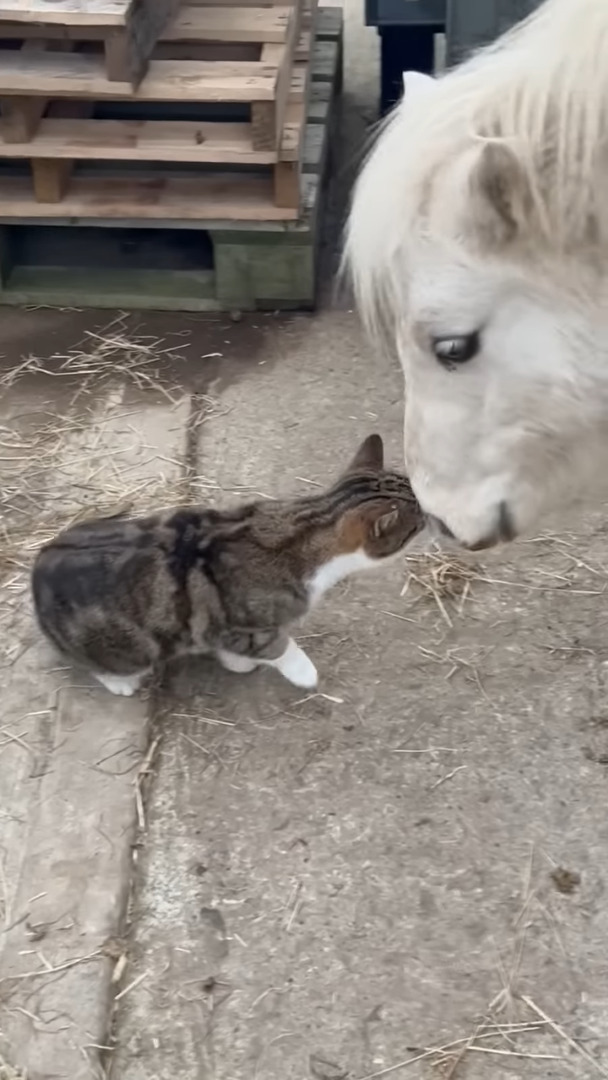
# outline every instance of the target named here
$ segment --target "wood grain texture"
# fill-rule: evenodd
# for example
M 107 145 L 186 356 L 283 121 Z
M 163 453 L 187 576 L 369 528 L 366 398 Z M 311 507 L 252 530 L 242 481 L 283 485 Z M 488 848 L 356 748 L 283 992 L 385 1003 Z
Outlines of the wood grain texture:
M 116 61 L 112 64 L 112 51 L 107 58 L 108 77 L 117 81 L 130 81 L 135 87 L 140 82 L 147 70 L 148 62 L 161 32 L 178 9 L 182 0 L 132 0 L 127 15 L 124 31 L 118 31 L 119 39 L 124 36 L 125 44 L 115 52 Z M 125 61 L 124 70 L 121 70 L 120 60 L 124 53 Z
M 285 39 L 290 17 L 291 10 L 290 6 L 257 7 L 207 6 L 194 6 L 186 3 L 177 13 L 167 26 L 161 36 L 163 41 L 188 41 L 258 43 L 273 42 L 282 43 Z
M 47 99 L 43 97 L 34 98 L 25 96 L 4 98 L 0 103 L 2 118 L 2 136 L 7 144 L 26 144 L 35 133 L 48 105 Z M 58 44 L 54 41 L 48 41 L 44 39 L 28 38 L 21 43 L 20 57 L 34 56 L 39 55 L 47 50 L 53 51 Z M 71 51 L 72 45 L 68 42 L 64 46 L 61 42 L 61 47 Z
M 0 50 L 0 95 L 42 96 L 50 98 L 75 97 L 90 99 L 129 99 L 142 101 L 245 102 L 274 100 L 276 69 L 257 62 L 221 62 L 160 60 L 151 62 L 147 77 L 136 91 L 129 82 L 112 82 L 107 79 L 103 60 L 95 55 L 47 53 L 24 57 L 12 50 Z
M 263 45 L 260 62 L 272 65 L 276 70 L 272 109 L 258 101 L 252 104 L 252 128 L 254 148 L 261 150 L 278 149 L 281 143 L 285 113 L 290 93 L 293 69 L 293 60 L 299 37 L 302 12 L 302 0 L 296 0 L 292 9 L 284 43 L 280 45 L 270 43 Z
M 275 165 L 273 173 L 274 179 L 274 202 L 277 207 L 299 209 L 300 193 L 300 187 L 299 180 L 300 176 L 299 163 L 295 161 L 280 161 Z
M 253 151 L 250 126 L 246 123 L 217 123 L 184 121 L 66 119 L 48 118 L 41 122 L 37 134 L 21 151 L 23 156 L 61 159 L 214 163 L 253 165 L 272 164 L 277 157 L 274 151 Z M 5 140 L 0 140 L 0 158 L 11 158 L 15 156 L 15 147 Z
M 31 162 L 34 196 L 38 203 L 60 203 L 66 193 L 72 169 L 72 161 L 51 159 L 33 158 Z
M 270 174 L 264 181 L 216 175 L 211 183 L 190 179 L 163 180 L 144 174 L 127 181 L 106 176 L 102 179 L 75 178 L 63 204 L 37 204 L 19 180 L 0 180 L 0 220 L 17 228 L 0 228 L 0 253 L 19 231 L 38 224 L 63 226 L 61 232 L 88 225 L 116 228 L 204 230 L 214 243 L 214 271 L 161 269 L 101 270 L 95 263 L 95 250 L 91 250 L 91 267 L 85 271 L 70 266 L 16 265 L 9 250 L 0 304 L 47 304 L 175 310 L 284 309 L 312 308 L 315 303 L 324 173 L 331 141 L 330 123 L 339 63 L 339 36 L 334 36 L 334 68 L 328 82 L 326 57 L 310 87 L 302 167 L 300 215 L 273 206 L 273 184 Z
M 134 0 L 0 0 L 0 20 L 46 23 L 58 25 L 76 25 L 85 27 L 89 25 L 116 26 L 126 25 L 127 19 L 134 6 Z
M 144 174 L 120 178 L 105 176 L 100 178 L 74 177 L 68 192 L 60 204 L 39 204 L 20 179 L 9 177 L 0 179 L 0 218 L 27 218 L 33 221 L 37 218 L 94 218 L 118 221 L 131 218 L 140 219 L 231 221 L 280 221 L 297 219 L 297 211 L 274 206 L 272 177 L 245 177 L 233 174 L 217 174 L 191 179 Z

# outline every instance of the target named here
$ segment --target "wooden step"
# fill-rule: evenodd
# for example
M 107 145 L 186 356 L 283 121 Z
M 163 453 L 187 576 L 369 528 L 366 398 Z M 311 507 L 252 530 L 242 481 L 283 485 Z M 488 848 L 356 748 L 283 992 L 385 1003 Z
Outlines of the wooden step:
M 277 77 L 276 67 L 258 62 L 231 62 L 158 60 L 150 63 L 147 76 L 136 90 L 127 82 L 111 81 L 107 78 L 103 60 L 95 55 L 76 53 L 70 54 L 34 52 L 24 55 L 23 51 L 0 50 L 0 97 L 13 95 L 52 98 L 70 97 L 86 99 L 185 102 L 247 102 L 270 101 L 274 100 Z
M 138 161 L 210 164 L 268 165 L 276 160 L 276 152 L 253 150 L 251 128 L 248 123 L 222 123 L 143 120 L 50 119 L 41 120 L 36 134 L 30 141 L 17 147 L 0 139 L 0 158 Z

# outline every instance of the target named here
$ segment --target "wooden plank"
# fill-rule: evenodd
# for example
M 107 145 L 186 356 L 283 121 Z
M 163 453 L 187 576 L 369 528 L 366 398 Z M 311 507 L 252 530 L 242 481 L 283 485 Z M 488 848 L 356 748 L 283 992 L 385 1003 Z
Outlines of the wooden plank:
M 132 218 L 143 220 L 166 219 L 224 221 L 287 221 L 297 219 L 297 210 L 276 207 L 273 198 L 272 178 L 229 174 L 200 175 L 194 178 L 155 176 L 149 172 L 126 177 L 107 175 L 100 177 L 74 177 L 69 190 L 61 204 L 37 203 L 32 193 L 26 190 L 21 179 L 12 177 L 0 178 L 0 216 L 8 221 L 12 218 L 27 218 L 33 221 L 37 218 L 99 218 L 117 221 Z
M 284 116 L 291 85 L 293 58 L 299 35 L 301 12 L 301 0 L 296 0 L 293 6 L 284 44 L 280 46 L 266 45 L 262 48 L 261 63 L 273 63 L 278 69 L 275 82 L 272 110 L 266 104 L 259 101 L 252 103 L 251 111 L 253 142 L 254 149 L 270 149 L 279 147 L 282 135 Z
M 251 124 L 253 145 L 256 149 L 273 151 L 276 143 L 276 114 L 274 101 L 257 101 L 251 104 Z
M 231 234 L 211 233 L 214 246 L 217 297 L 223 309 L 237 308 L 244 310 L 258 308 L 260 300 L 264 307 L 268 301 L 283 301 L 291 307 L 310 307 L 314 305 L 315 285 L 314 249 L 309 233 L 302 235 L 297 242 L 277 243 L 275 238 L 261 233 L 257 243 L 250 243 L 250 237 L 236 231 Z
M 218 311 L 221 307 L 215 296 L 215 273 L 209 270 L 191 270 L 159 269 L 118 271 L 114 269 L 86 268 L 85 272 L 76 267 L 16 266 L 7 276 L 7 289 L 0 292 L 0 303 L 7 305 L 41 304 L 62 307 L 73 306 L 76 301 L 80 307 L 109 308 L 126 308 L 130 310 L 201 311 Z M 0 233 L 0 252 L 3 237 Z
M 293 59 L 299 36 L 302 10 L 302 0 L 296 0 L 292 14 L 285 42 L 282 62 L 280 66 L 276 84 L 275 98 L 276 118 L 276 125 L 275 146 L 279 146 L 282 135 L 285 113 L 290 95 L 292 77 Z
M 279 43 L 284 42 L 291 7 L 284 4 L 263 8 L 256 0 L 256 6 L 246 7 L 219 6 L 207 7 L 184 3 L 163 28 L 158 37 L 158 42 L 171 43 L 180 42 L 262 44 L 266 42 Z M 84 41 L 102 41 L 108 36 L 109 28 L 101 26 L 80 26 L 48 24 L 44 26 L 45 37 L 57 37 Z M 0 24 L 0 39 L 21 38 L 41 34 L 41 25 L 34 23 L 2 22 Z
M 25 58 L 13 50 L 0 50 L 0 95 L 27 95 L 54 98 L 62 97 L 146 101 L 242 102 L 273 101 L 278 73 L 274 67 L 257 62 L 240 62 L 226 63 L 160 60 L 151 62 L 148 75 L 136 91 L 128 82 L 110 82 L 106 77 L 103 61 L 98 56 L 80 53 L 66 55 L 57 53 L 43 54 Z
M 200 7 L 221 6 L 225 8 L 236 7 L 271 7 L 272 3 L 263 3 L 262 0 L 185 0 L 187 7 Z M 295 0 L 279 0 L 282 6 L 286 5 L 291 6 Z
M 274 184 L 274 197 L 275 205 L 279 207 L 299 209 L 300 196 L 300 173 L 298 161 L 280 161 L 275 164 L 273 172 Z
M 18 0 L 0 0 L 0 21 L 3 17 L 10 22 L 25 20 L 24 25 L 39 22 L 42 27 L 68 32 L 72 36 L 85 38 L 91 30 L 96 38 L 102 33 L 105 45 L 107 75 L 110 80 L 137 85 L 145 73 L 148 62 L 160 34 L 177 13 L 181 0 L 107 0 L 97 3 L 91 0 L 85 5 L 75 2 L 49 0 L 35 1 L 26 10 Z
M 185 4 L 167 26 L 161 36 L 162 41 L 189 41 L 255 43 L 273 42 L 280 43 L 284 42 L 288 27 L 291 10 L 290 6 L 254 7 L 196 6 Z
M 312 63 L 308 55 L 303 61 L 294 63 L 288 102 L 285 112 L 279 152 L 279 157 L 282 162 L 301 162 L 304 135 L 309 104 L 312 69 Z M 302 17 L 308 27 L 312 28 L 316 20 L 317 0 L 304 0 L 303 13 Z M 308 47 L 310 51 L 310 35 L 314 32 L 310 29 L 304 32 L 308 35 Z
M 36 147 L 29 143 L 27 152 L 32 154 L 31 161 L 33 188 L 36 201 L 44 203 L 60 203 L 66 193 L 75 162 L 75 155 L 63 154 L 61 158 L 44 156 L 44 146 L 41 152 L 36 151 Z M 49 108 L 49 123 L 66 123 L 85 122 L 92 112 L 93 104 L 89 102 L 67 99 L 63 101 L 52 102 Z
M 47 106 L 47 99 L 16 96 L 0 98 L 0 109 L 2 121 L 2 137 L 5 143 L 14 145 L 27 144 L 34 134 Z
M 76 0 L 0 0 L 0 22 L 31 24 L 37 23 L 43 25 L 80 29 L 84 31 L 122 27 L 127 25 L 130 15 L 137 6 L 136 0 L 104 0 L 96 3 L 95 0 L 87 0 L 85 7 Z M 193 11 L 219 10 L 227 12 L 237 9 L 257 9 L 270 13 L 283 7 L 293 6 L 283 0 L 280 5 L 266 5 L 257 0 L 225 0 L 220 4 L 215 0 L 186 0 L 183 6 L 184 12 Z
M 260 45 L 253 42 L 241 43 L 216 42 L 212 43 L 202 42 L 173 42 L 159 41 L 156 46 L 153 55 L 155 60 L 180 60 L 226 62 L 231 63 L 235 61 L 260 62 Z
M 79 0 L 0 0 L 0 20 L 32 22 L 77 26 L 125 26 L 130 11 L 135 6 L 133 0 L 88 0 L 84 4 Z
M 107 76 L 111 80 L 117 82 L 130 82 L 133 86 L 137 86 L 146 72 L 151 55 L 161 32 L 177 11 L 181 0 L 132 0 L 127 14 L 126 27 L 112 33 L 105 46 Z
M 72 170 L 73 162 L 69 160 L 59 161 L 55 159 L 32 158 L 31 163 L 34 193 L 35 200 L 40 203 L 60 203 L 65 195 Z
M 308 30 L 303 30 L 300 35 L 294 57 L 297 62 L 305 62 L 309 59 L 311 47 L 311 32 Z
M 27 143 L 35 133 L 40 121 L 46 110 L 48 103 L 47 99 L 40 97 L 35 98 L 18 96 L 5 98 L 0 100 L 0 109 L 2 117 L 2 136 L 5 142 L 16 144 Z M 23 41 L 19 56 L 24 57 L 31 55 L 38 56 L 47 50 L 53 51 L 58 43 L 53 41 L 49 41 L 34 38 Z M 65 47 L 67 52 L 72 48 L 71 44 L 67 43 Z
M 222 123 L 186 121 L 65 119 L 49 118 L 42 121 L 35 137 L 22 150 L 18 156 L 49 159 L 179 162 L 261 165 L 272 164 L 276 159 L 276 151 L 253 151 L 250 126 L 246 123 Z M 0 158 L 15 158 L 15 146 L 0 140 Z

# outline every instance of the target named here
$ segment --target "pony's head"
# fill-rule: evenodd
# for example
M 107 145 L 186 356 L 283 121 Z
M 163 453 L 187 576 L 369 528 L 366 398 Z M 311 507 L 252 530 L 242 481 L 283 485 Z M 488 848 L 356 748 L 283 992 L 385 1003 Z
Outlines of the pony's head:
M 383 127 L 357 182 L 347 233 L 346 258 L 362 315 L 370 330 L 398 352 L 406 380 L 405 429 L 406 467 L 421 505 L 463 544 L 474 547 L 510 539 L 531 526 L 541 512 L 598 468 L 598 448 L 608 428 L 608 199 L 608 3 L 604 0 L 548 0 L 536 14 L 473 59 L 437 80 L 418 75 L 406 76 L 404 99 Z

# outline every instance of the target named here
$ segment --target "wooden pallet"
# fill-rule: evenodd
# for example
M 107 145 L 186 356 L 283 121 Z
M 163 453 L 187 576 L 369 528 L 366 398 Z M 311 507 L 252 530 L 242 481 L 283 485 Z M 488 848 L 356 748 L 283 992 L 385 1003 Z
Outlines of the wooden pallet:
M 136 85 L 145 73 L 148 60 L 159 36 L 170 19 L 178 10 L 181 0 L 0 0 L 0 35 L 6 30 L 6 37 L 45 38 L 49 36 L 76 40 L 85 39 L 91 34 L 104 42 L 107 79 Z
M 315 305 L 319 240 L 321 233 L 324 185 L 336 91 L 340 83 L 342 19 L 340 8 L 319 9 L 310 58 L 310 85 L 300 172 L 301 212 L 297 221 L 277 221 L 272 211 L 261 217 L 259 194 L 251 180 L 246 201 L 241 188 L 239 202 L 249 201 L 251 219 L 235 221 L 231 192 L 219 181 L 214 192 L 195 197 L 201 182 L 183 180 L 162 197 L 166 215 L 143 218 L 132 187 L 121 206 L 128 212 L 119 217 L 120 193 L 110 186 L 105 203 L 93 192 L 86 179 L 78 180 L 78 200 L 71 196 L 69 217 L 59 215 L 59 206 L 42 207 L 28 199 L 17 201 L 16 185 L 8 216 L 0 184 L 0 305 L 31 304 L 199 311 L 240 309 L 311 308 Z M 154 202 L 158 197 L 152 186 L 140 189 L 140 197 Z M 85 213 L 73 212 L 78 202 Z
M 296 173 L 283 153 L 283 133 L 287 122 L 289 146 L 293 141 L 293 116 L 288 116 L 288 108 L 305 100 L 306 67 L 293 64 L 302 28 L 303 0 L 291 0 L 271 7 L 213 6 L 189 0 L 165 27 L 152 54 L 147 75 L 137 87 L 108 78 L 107 66 L 91 29 L 86 42 L 71 37 L 84 32 L 70 25 L 62 36 L 23 37 L 19 23 L 0 24 L 0 40 L 20 47 L 0 49 L 0 109 L 2 116 L 0 159 L 25 159 L 31 162 L 35 201 L 61 204 L 60 214 L 84 212 L 77 182 L 69 183 L 75 162 L 168 162 L 202 166 L 219 165 L 253 167 L 276 165 L 271 203 L 287 212 L 276 217 L 296 218 L 299 194 Z M 164 119 L 164 107 L 169 103 L 179 110 L 187 103 L 194 111 L 192 120 Z M 140 111 L 133 117 L 108 119 L 107 111 L 115 101 Z M 161 199 L 144 199 L 147 216 L 167 216 Z M 246 110 L 236 122 L 221 121 L 220 105 Z M 125 216 L 124 200 L 130 198 L 123 184 L 117 188 L 116 216 Z M 143 189 L 150 191 L 150 177 L 141 175 L 142 186 L 133 187 L 133 197 L 140 201 Z M 175 177 L 166 182 L 167 198 L 171 201 Z M 213 181 L 203 177 L 203 191 L 213 191 Z M 153 191 L 165 190 L 158 176 Z M 12 198 L 11 188 L 3 188 L 8 198 Z

